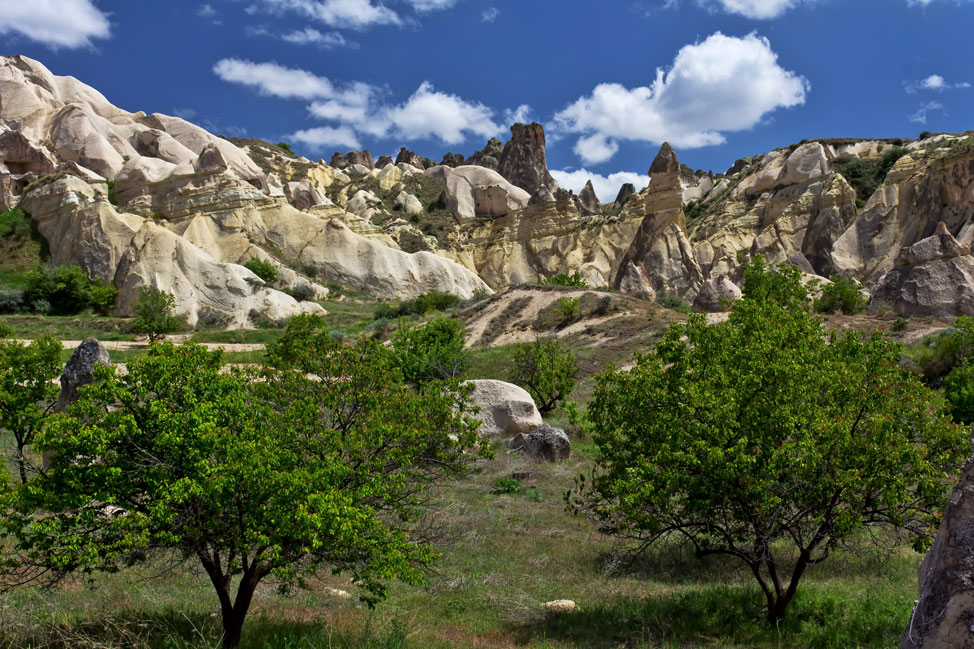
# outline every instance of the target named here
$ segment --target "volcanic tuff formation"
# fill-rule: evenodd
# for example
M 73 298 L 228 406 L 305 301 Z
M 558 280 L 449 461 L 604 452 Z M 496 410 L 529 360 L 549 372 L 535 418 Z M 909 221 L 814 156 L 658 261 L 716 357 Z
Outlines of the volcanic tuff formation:
M 281 290 L 303 285 L 319 296 L 328 292 L 319 282 L 333 282 L 383 297 L 407 297 L 435 289 L 464 296 L 577 271 L 593 286 L 613 285 L 624 291 L 681 296 L 706 311 L 721 308 L 720 297 L 734 297 L 744 260 L 754 255 L 799 266 L 808 276 L 856 276 L 873 295 L 871 308 L 945 316 L 974 313 L 974 136 L 942 134 L 919 141 L 814 140 L 738 161 L 724 174 L 689 170 L 666 143 L 650 167 L 648 189 L 623 188 L 612 204 L 601 205 L 590 182 L 578 196 L 558 187 L 546 166 L 544 129 L 538 124 L 514 124 L 508 143 L 493 139 L 473 155 L 447 154 L 440 165 L 405 148 L 374 163 L 370 151 L 336 153 L 331 164 L 311 161 L 265 141 L 217 137 L 177 117 L 123 111 L 74 78 L 53 76 L 41 63 L 22 57 L 0 58 L 0 209 L 22 204 L 46 239 L 55 264 L 79 264 L 91 275 L 111 280 L 119 289 L 118 311 L 125 314 L 144 283 L 176 294 L 179 312 L 192 322 L 247 326 L 257 317 L 280 318 L 321 307 L 296 301 Z M 239 264 L 256 255 L 279 266 L 280 281 L 271 288 Z M 863 169 L 872 174 L 872 184 L 862 182 Z

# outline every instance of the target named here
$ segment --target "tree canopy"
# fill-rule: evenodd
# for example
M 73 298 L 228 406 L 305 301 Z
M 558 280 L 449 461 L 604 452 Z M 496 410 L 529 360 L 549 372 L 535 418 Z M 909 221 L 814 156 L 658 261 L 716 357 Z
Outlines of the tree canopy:
M 899 347 L 879 335 L 826 333 L 821 320 L 812 315 L 810 301 L 795 268 L 770 269 L 758 258 L 745 268 L 744 298 L 736 303 L 727 322 L 709 325 L 702 316 L 692 316 L 686 325 L 673 325 L 651 353 L 638 354 L 632 371 L 610 371 L 598 377 L 587 415 L 600 456 L 590 481 L 581 476 L 569 498 L 570 508 L 592 515 L 604 532 L 636 540 L 638 552 L 661 538 L 676 537 L 691 545 L 699 555 L 718 554 L 733 555 L 749 567 L 765 595 L 768 617 L 773 622 L 783 618 L 805 571 L 865 527 L 883 526 L 907 532 L 922 549 L 936 531 L 949 472 L 957 468 L 970 444 L 969 436 L 944 415 L 932 393 L 899 364 Z
M 285 589 L 303 586 L 305 578 L 322 568 L 348 573 L 361 587 L 370 604 L 383 596 L 388 579 L 421 582 L 424 567 L 436 557 L 429 528 L 422 517 L 430 483 L 461 474 L 478 455 L 474 423 L 465 415 L 468 390 L 455 383 L 442 382 L 437 390 L 419 394 L 404 384 L 392 352 L 369 340 L 348 348 L 312 327 L 300 328 L 277 344 L 270 356 L 273 366 L 225 371 L 221 354 L 198 346 L 155 345 L 122 375 L 109 368 L 96 368 L 98 383 L 82 390 L 80 401 L 52 420 L 37 440 L 38 447 L 52 454 L 50 471 L 21 487 L 4 526 L 17 554 L 6 567 L 20 579 L 52 579 L 75 572 L 114 571 L 164 552 L 200 563 L 213 585 L 221 605 L 225 647 L 237 647 L 250 602 L 260 581 L 272 574 Z

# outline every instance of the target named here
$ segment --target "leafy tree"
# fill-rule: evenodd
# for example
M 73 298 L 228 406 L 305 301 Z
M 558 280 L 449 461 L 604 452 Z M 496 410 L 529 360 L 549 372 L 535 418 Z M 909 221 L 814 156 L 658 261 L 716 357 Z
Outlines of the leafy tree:
M 110 283 L 105 285 L 103 278 L 98 277 L 91 287 L 91 305 L 97 313 L 104 315 L 108 315 L 114 307 L 118 292 L 117 288 Z
M 384 596 L 389 578 L 421 583 L 424 569 L 436 556 L 423 516 L 430 483 L 462 474 L 477 455 L 466 452 L 477 444 L 474 424 L 464 414 L 469 389 L 455 382 L 424 395 L 406 388 L 390 351 L 367 340 L 345 348 L 325 334 L 314 334 L 310 346 L 292 350 L 287 342 L 278 344 L 273 355 L 281 367 L 221 372 L 222 355 L 197 346 L 155 345 L 146 356 L 130 364 L 125 377 L 108 368 L 96 369 L 100 382 L 85 390 L 66 416 L 57 417 L 40 437 L 37 446 L 53 454 L 50 470 L 18 491 L 16 507 L 4 524 L 19 551 L 19 568 L 44 567 L 46 579 L 74 572 L 114 571 L 152 558 L 158 552 L 198 562 L 209 577 L 221 605 L 224 647 L 237 647 L 256 587 L 270 575 L 286 590 L 302 586 L 321 569 L 350 574 L 371 604 Z M 301 358 L 295 365 L 284 358 Z
M 579 298 L 567 297 L 559 297 L 554 306 L 555 313 L 561 321 L 561 325 L 566 325 L 575 321 L 581 316 L 580 303 Z
M 413 328 L 400 328 L 392 337 L 392 347 L 404 377 L 407 381 L 417 386 L 427 382 L 463 377 L 469 365 L 469 357 L 464 349 L 466 340 L 464 327 L 458 320 L 447 317 L 439 317 L 422 326 Z
M 827 284 L 823 286 L 821 295 L 815 304 L 816 310 L 821 313 L 836 313 L 840 312 L 847 315 L 853 315 L 861 313 L 866 309 L 867 301 L 857 281 L 838 275 L 834 275 Z
M 251 271 L 267 284 L 272 284 L 278 280 L 278 270 L 271 262 L 255 256 L 251 258 L 244 263 L 244 267 Z
M 974 318 L 962 316 L 956 319 L 952 327 L 924 337 L 922 346 L 911 350 L 910 363 L 922 374 L 925 381 L 936 388 L 952 370 L 962 364 L 974 354 Z
M 34 468 L 28 456 L 28 450 L 55 404 L 59 390 L 53 381 L 61 374 L 61 343 L 50 336 L 44 336 L 24 345 L 15 340 L 0 340 L 0 429 L 12 439 L 15 446 L 12 459 L 22 483 L 26 483 Z
M 951 406 L 951 413 L 955 421 L 963 423 L 967 425 L 974 424 L 974 363 L 967 361 L 952 370 L 945 378 L 943 383 L 944 395 Z
M 652 353 L 636 354 L 636 366 L 631 372 L 611 371 L 598 377 L 587 415 L 601 454 L 589 484 L 581 477 L 569 499 L 572 508 L 592 515 L 604 532 L 636 540 L 641 549 L 664 537 L 676 537 L 691 545 L 699 556 L 722 553 L 746 563 L 765 595 L 768 619 L 772 624 L 783 618 L 807 568 L 828 558 L 835 548 L 870 527 L 894 528 L 911 535 L 920 550 L 935 534 L 949 476 L 969 449 L 969 436 L 945 416 L 931 392 L 899 364 L 899 347 L 878 334 L 868 337 L 827 333 L 811 310 L 797 271 L 782 267 L 772 271 L 759 260 L 745 268 L 744 298 L 735 304 L 727 323 L 708 325 L 702 316 L 692 316 L 687 324 L 671 326 Z
M 519 344 L 514 351 L 512 367 L 508 375 L 508 381 L 520 386 L 530 393 L 542 414 L 552 412 L 561 400 L 568 396 L 574 390 L 578 369 L 575 355 L 557 340 L 540 338 L 531 343 Z
M 167 334 L 179 331 L 182 325 L 179 319 L 174 316 L 175 300 L 174 296 L 160 289 L 149 286 L 142 286 L 139 290 L 139 298 L 133 303 L 132 308 L 135 318 L 131 326 L 131 332 L 139 334 L 147 334 L 151 343 L 159 340 Z

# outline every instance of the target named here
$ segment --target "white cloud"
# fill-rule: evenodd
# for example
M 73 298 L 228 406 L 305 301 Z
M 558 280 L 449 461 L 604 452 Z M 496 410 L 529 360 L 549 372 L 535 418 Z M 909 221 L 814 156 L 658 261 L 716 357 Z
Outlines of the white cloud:
M 313 45 L 325 49 L 330 49 L 336 47 L 341 47 L 347 44 L 346 39 L 338 32 L 334 31 L 326 33 L 322 33 L 313 28 L 306 27 L 304 30 L 295 30 L 284 34 L 280 37 L 287 42 L 302 45 Z
M 601 133 L 595 133 L 595 134 L 585 137 L 579 139 L 573 149 L 573 150 L 581 159 L 584 164 L 598 164 L 606 161 L 610 159 L 618 152 L 619 146 L 616 141 L 607 139 L 605 135 Z
M 584 168 L 575 171 L 553 170 L 549 171 L 561 187 L 572 190 L 577 194 L 582 190 L 587 182 L 591 180 L 595 191 L 599 199 L 603 203 L 614 201 L 621 187 L 627 183 L 633 183 L 637 192 L 647 187 L 649 183 L 648 176 L 634 172 L 618 172 L 605 176 L 592 172 Z
M 523 123 L 530 123 L 532 121 L 532 110 L 530 106 L 526 104 L 521 104 L 514 110 L 509 109 L 504 112 L 504 120 L 506 124 Z
M 943 77 L 935 74 L 925 79 L 919 84 L 921 88 L 934 90 L 942 90 L 945 86 L 945 81 Z
M 933 74 L 919 81 L 906 84 L 905 88 L 908 94 L 914 94 L 920 90 L 925 90 L 941 92 L 949 90 L 970 88 L 971 84 L 967 82 L 948 83 L 942 75 L 937 74 Z
M 451 8 L 459 1 L 457 0 L 406 0 L 417 12 L 429 12 L 443 10 Z
M 716 3 L 720 5 L 725 12 L 741 15 L 748 18 L 761 20 L 776 18 L 795 6 L 800 0 L 700 0 L 707 6 L 712 6 Z
M 306 18 L 319 21 L 333 28 L 361 30 L 380 25 L 401 25 L 402 20 L 396 12 L 379 3 L 374 5 L 373 0 L 258 0 L 247 9 L 252 13 L 264 11 L 276 14 L 296 13 Z
M 207 3 L 200 6 L 197 10 L 196 15 L 200 17 L 207 18 L 214 18 L 218 16 L 218 12 L 214 9 L 212 5 Z
M 577 154 L 588 154 L 593 161 L 606 154 L 621 140 L 636 140 L 659 144 L 668 140 L 678 147 L 691 148 L 719 144 L 725 141 L 723 133 L 750 129 L 773 110 L 803 104 L 810 85 L 805 78 L 780 66 L 768 40 L 752 34 L 742 38 L 729 37 L 717 32 L 702 42 L 682 47 L 669 70 L 657 69 L 655 81 L 649 86 L 630 89 L 618 84 L 607 83 L 596 86 L 591 95 L 582 97 L 554 115 L 556 132 L 579 134 L 582 138 L 576 146 Z
M 91 45 L 92 39 L 106 38 L 110 37 L 110 27 L 107 16 L 89 0 L 0 0 L 0 35 L 16 33 L 43 44 L 54 50 L 61 48 L 76 48 Z
M 300 142 L 316 150 L 323 150 L 334 147 L 356 150 L 361 148 L 360 141 L 352 129 L 344 127 L 317 127 L 304 130 L 300 130 L 288 136 L 289 139 Z
M 275 63 L 254 63 L 247 60 L 230 58 L 221 60 L 214 65 L 213 71 L 222 80 L 256 88 L 260 94 L 274 96 L 287 99 L 296 98 L 301 99 L 330 98 L 336 96 L 336 90 L 327 78 L 317 76 L 304 70 L 284 67 Z
M 943 104 L 933 101 L 925 104 L 920 107 L 917 112 L 909 116 L 908 119 L 912 122 L 922 124 L 926 124 L 929 113 L 937 111 L 943 111 Z
M 481 17 L 484 22 L 490 23 L 494 23 L 500 14 L 500 10 L 493 6 L 490 7 L 481 13 Z

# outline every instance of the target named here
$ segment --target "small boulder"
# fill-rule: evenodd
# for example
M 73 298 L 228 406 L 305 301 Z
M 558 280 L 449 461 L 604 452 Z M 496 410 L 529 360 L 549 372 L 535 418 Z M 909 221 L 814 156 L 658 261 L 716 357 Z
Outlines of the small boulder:
M 111 362 L 108 352 L 102 343 L 92 338 L 88 338 L 78 346 L 66 364 L 60 379 L 61 390 L 56 406 L 57 412 L 63 412 L 67 406 L 78 400 L 78 388 L 94 383 L 95 379 L 93 373 L 94 368 L 99 365 L 108 366 Z
M 577 608 L 576 603 L 571 600 L 563 599 L 561 600 L 556 600 L 543 603 L 542 608 L 548 612 L 555 613 L 569 613 L 574 612 Z
M 532 459 L 540 461 L 557 462 L 570 458 L 571 444 L 569 439 L 564 430 L 545 425 L 529 433 L 521 433 L 512 438 L 508 443 L 508 449 L 520 451 Z
M 719 313 L 729 311 L 731 302 L 741 299 L 742 293 L 741 289 L 725 276 L 717 276 L 710 279 L 704 283 L 693 303 L 693 311 L 699 313 Z
M 406 214 L 411 215 L 421 214 L 424 210 L 424 207 L 421 201 L 415 196 L 410 194 L 406 198 L 403 205 L 403 209 Z
M 475 416 L 482 421 L 477 433 L 483 437 L 515 436 L 520 433 L 528 433 L 539 429 L 544 423 L 531 395 L 519 386 L 496 380 L 470 380 L 474 387 L 470 397 L 471 405 L 479 408 L 479 413 Z

